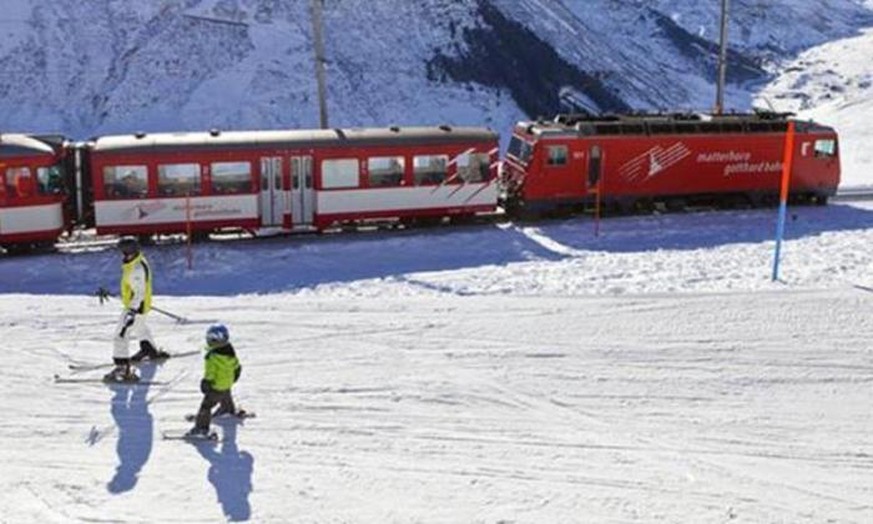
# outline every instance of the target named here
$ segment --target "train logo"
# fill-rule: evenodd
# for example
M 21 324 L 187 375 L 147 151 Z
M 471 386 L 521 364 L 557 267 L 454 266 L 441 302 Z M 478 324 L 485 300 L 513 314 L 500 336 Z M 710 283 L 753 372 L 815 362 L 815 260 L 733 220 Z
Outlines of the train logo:
M 691 151 L 683 142 L 678 142 L 665 148 L 659 145 L 634 158 L 619 168 L 619 173 L 626 179 L 630 181 L 637 181 L 646 180 L 656 176 L 669 169 L 691 155 Z

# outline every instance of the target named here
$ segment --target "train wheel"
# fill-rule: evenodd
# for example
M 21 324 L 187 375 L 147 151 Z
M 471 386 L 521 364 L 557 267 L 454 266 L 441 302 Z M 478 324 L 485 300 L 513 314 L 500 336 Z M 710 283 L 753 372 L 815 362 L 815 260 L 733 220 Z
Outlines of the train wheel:
M 4 246 L 6 253 L 11 256 L 15 256 L 27 254 L 31 252 L 32 248 L 31 244 L 25 243 L 21 244 L 8 244 Z
M 615 210 L 618 215 L 629 215 L 633 213 L 635 209 L 635 205 L 633 201 L 628 199 L 616 199 L 613 205 Z
M 668 212 L 676 213 L 683 212 L 687 210 L 687 203 L 685 199 L 681 198 L 670 198 L 666 200 L 665 205 Z
M 736 210 L 749 209 L 755 207 L 748 195 L 742 194 L 729 194 L 717 200 L 717 206 L 721 209 Z
M 450 223 L 456 225 L 467 225 L 474 224 L 476 220 L 476 214 L 460 214 L 458 215 L 453 215 L 450 219 Z
M 41 242 L 37 242 L 32 245 L 34 251 L 40 253 L 50 253 L 56 251 L 55 241 L 43 241 Z
M 209 240 L 210 233 L 206 231 L 197 231 L 191 233 L 191 239 L 192 243 L 199 243 L 204 242 Z
M 646 198 L 642 198 L 637 200 L 634 204 L 634 211 L 638 213 L 646 214 L 650 214 L 654 212 L 656 208 L 654 202 L 650 199 Z

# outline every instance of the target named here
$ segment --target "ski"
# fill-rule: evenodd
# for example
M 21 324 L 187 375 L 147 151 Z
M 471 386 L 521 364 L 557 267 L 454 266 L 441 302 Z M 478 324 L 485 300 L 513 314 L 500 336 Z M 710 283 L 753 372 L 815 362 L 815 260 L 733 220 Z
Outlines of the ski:
M 225 413 L 218 415 L 214 415 L 210 418 L 214 421 L 226 420 L 233 419 L 238 419 L 240 420 L 248 418 L 252 418 L 256 417 L 256 413 L 247 411 L 241 409 L 233 414 Z M 197 415 L 193 413 L 185 414 L 185 420 L 189 422 L 195 422 Z
M 205 435 L 194 435 L 190 434 L 186 431 L 163 431 L 162 434 L 163 439 L 168 440 L 180 440 L 193 443 L 203 442 L 214 443 L 220 442 L 221 440 L 218 434 L 213 431 Z
M 105 362 L 101 363 L 96 363 L 92 364 L 88 363 L 75 363 L 67 365 L 71 371 L 89 371 L 113 367 L 115 363 L 109 362 Z M 135 365 L 141 365 L 149 363 L 162 363 L 172 358 L 177 358 L 195 355 L 202 352 L 199 350 L 191 350 L 177 353 L 173 353 L 168 357 L 154 360 L 148 359 L 132 363 Z
M 123 385 L 127 386 L 146 385 L 166 385 L 171 382 L 166 381 L 146 380 L 130 381 L 108 381 L 101 377 L 100 378 L 76 377 L 65 377 L 55 374 L 54 379 L 54 383 L 97 383 L 109 385 Z

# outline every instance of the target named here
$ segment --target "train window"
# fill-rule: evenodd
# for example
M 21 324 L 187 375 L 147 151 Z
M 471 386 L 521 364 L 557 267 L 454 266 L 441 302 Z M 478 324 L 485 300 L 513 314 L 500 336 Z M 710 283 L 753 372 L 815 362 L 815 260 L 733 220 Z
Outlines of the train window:
M 200 171 L 200 165 L 195 163 L 187 163 L 185 164 L 163 164 L 158 166 L 158 193 L 162 196 L 176 196 L 197 195 L 201 194 Z
M 568 152 L 567 146 L 562 145 L 558 146 L 547 146 L 547 165 L 552 166 L 563 166 L 567 164 Z
M 489 178 L 490 162 L 490 158 L 488 154 L 478 153 L 472 154 L 463 154 L 458 159 L 458 176 L 465 182 L 480 182 Z
M 619 124 L 608 123 L 604 124 L 597 124 L 595 127 L 595 134 L 600 135 L 617 135 L 622 133 L 623 129 L 623 125 Z
M 146 196 L 148 192 L 147 175 L 148 171 L 146 166 L 142 165 L 123 165 L 121 166 L 106 166 L 103 170 L 103 180 L 106 197 L 111 198 L 136 198 Z
M 322 185 L 323 189 L 359 187 L 359 160 L 352 158 L 345 159 L 333 159 L 323 160 L 321 164 Z
M 34 182 L 29 167 L 13 167 L 6 170 L 6 180 L 7 194 L 12 197 L 26 198 L 34 195 Z
M 445 180 L 448 167 L 448 155 L 429 155 L 425 156 L 413 156 L 414 180 L 415 185 L 423 185 L 440 184 Z
M 599 146 L 595 145 L 590 148 L 588 171 L 588 185 L 590 189 L 598 185 L 601 176 L 602 168 L 602 164 L 601 160 L 602 156 L 601 150 Z
M 831 139 L 825 140 L 816 140 L 814 149 L 815 153 L 815 157 L 823 157 L 828 158 L 836 156 L 836 141 Z
M 652 134 L 671 134 L 676 133 L 673 124 L 669 123 L 654 123 L 649 125 L 649 132 Z
M 698 127 L 696 122 L 682 122 L 675 125 L 675 132 L 678 134 L 694 134 L 698 133 Z
M 60 166 L 45 167 L 41 167 L 37 169 L 37 175 L 38 189 L 39 193 L 48 195 L 53 194 L 60 194 L 63 190 L 63 178 Z
M 747 129 L 750 133 L 754 133 L 771 132 L 773 128 L 769 122 L 747 122 Z
M 367 164 L 368 170 L 368 183 L 370 187 L 398 186 L 402 183 L 405 167 L 405 159 L 401 156 L 396 157 L 374 157 L 368 158 Z
M 252 171 L 250 162 L 217 162 L 211 164 L 210 168 L 211 174 L 211 192 L 214 194 L 231 194 L 248 193 L 252 192 Z
M 510 141 L 507 152 L 507 154 L 514 157 L 521 162 L 525 164 L 529 161 L 532 151 L 532 145 L 516 136 L 513 136 Z

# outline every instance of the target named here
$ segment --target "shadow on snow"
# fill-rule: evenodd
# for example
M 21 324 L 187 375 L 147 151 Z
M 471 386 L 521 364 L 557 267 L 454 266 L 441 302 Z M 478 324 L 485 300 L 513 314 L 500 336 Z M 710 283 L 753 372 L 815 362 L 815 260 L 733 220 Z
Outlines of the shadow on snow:
M 208 474 L 208 480 L 214 487 L 224 515 L 230 521 L 244 521 L 249 519 L 251 514 L 249 495 L 252 490 L 252 479 L 254 460 L 251 454 L 246 451 L 240 451 L 237 446 L 236 439 L 237 428 L 242 422 L 231 420 L 221 421 L 223 432 L 221 443 L 201 442 L 194 443 L 198 453 L 210 463 Z
M 130 491 L 136 486 L 139 474 L 149 458 L 153 444 L 153 417 L 149 411 L 146 399 L 149 389 L 148 385 L 136 386 L 115 385 L 110 386 L 114 391 L 111 403 L 111 413 L 118 429 L 118 437 L 116 447 L 119 463 L 112 478 L 107 484 L 107 490 L 114 495 Z M 146 365 L 141 368 L 141 379 L 152 380 L 156 372 L 156 365 Z

